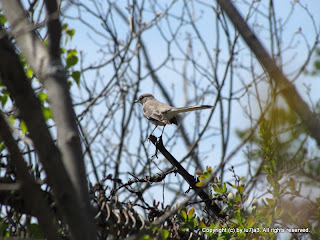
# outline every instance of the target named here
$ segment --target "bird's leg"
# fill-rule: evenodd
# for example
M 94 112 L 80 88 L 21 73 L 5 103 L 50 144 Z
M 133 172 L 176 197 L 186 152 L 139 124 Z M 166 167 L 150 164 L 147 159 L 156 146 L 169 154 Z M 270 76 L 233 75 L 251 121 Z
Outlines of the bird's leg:
M 156 124 L 156 126 L 153 130 L 149 136 L 153 135 L 152 134 L 158 126 Z
M 164 125 L 162 132 L 159 138 L 159 139 L 162 138 L 163 133 L 166 125 Z

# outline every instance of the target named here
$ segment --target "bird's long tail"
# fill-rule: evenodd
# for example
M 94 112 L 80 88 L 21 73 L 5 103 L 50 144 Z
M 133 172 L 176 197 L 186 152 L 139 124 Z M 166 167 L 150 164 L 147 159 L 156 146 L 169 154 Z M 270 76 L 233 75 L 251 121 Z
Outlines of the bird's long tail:
M 194 105 L 196 106 L 183 107 L 179 108 L 175 108 L 174 111 L 175 113 L 179 113 L 193 111 L 199 110 L 208 109 L 214 108 L 214 106 L 206 105 Z

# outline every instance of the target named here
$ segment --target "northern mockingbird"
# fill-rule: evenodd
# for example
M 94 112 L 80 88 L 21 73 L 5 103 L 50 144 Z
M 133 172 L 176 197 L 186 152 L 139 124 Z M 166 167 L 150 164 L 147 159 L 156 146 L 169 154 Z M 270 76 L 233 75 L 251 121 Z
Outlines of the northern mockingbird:
M 153 95 L 147 93 L 140 95 L 138 99 L 133 102 L 137 103 L 141 103 L 143 106 L 143 114 L 145 118 L 149 120 L 153 124 L 157 126 L 153 130 L 150 135 L 153 133 L 158 126 L 163 126 L 163 128 L 161 136 L 162 136 L 164 129 L 167 124 L 174 124 L 178 125 L 179 121 L 179 113 L 192 111 L 212 108 L 215 106 L 205 105 L 198 105 L 186 107 L 176 108 L 161 102 L 156 99 Z

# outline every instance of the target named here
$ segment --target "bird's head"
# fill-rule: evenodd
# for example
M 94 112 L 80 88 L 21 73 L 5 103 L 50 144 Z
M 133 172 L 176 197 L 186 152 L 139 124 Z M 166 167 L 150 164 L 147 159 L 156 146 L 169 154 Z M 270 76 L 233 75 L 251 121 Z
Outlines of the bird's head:
M 155 97 L 151 94 L 145 93 L 147 94 L 144 94 L 140 95 L 138 99 L 133 102 L 135 103 L 139 103 L 144 104 L 147 100 L 152 99 Z

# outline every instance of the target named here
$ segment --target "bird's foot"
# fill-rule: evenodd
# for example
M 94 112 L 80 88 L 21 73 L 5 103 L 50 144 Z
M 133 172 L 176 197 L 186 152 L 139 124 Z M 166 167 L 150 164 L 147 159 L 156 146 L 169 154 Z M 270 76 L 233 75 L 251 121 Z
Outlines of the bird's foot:
M 152 142 L 157 142 L 158 141 L 156 136 L 155 138 L 155 136 L 151 134 L 150 136 L 149 134 L 148 140 Z
M 148 139 L 149 141 L 158 143 L 162 142 L 162 135 L 158 137 L 155 136 L 151 134 L 152 135 L 149 135 Z

